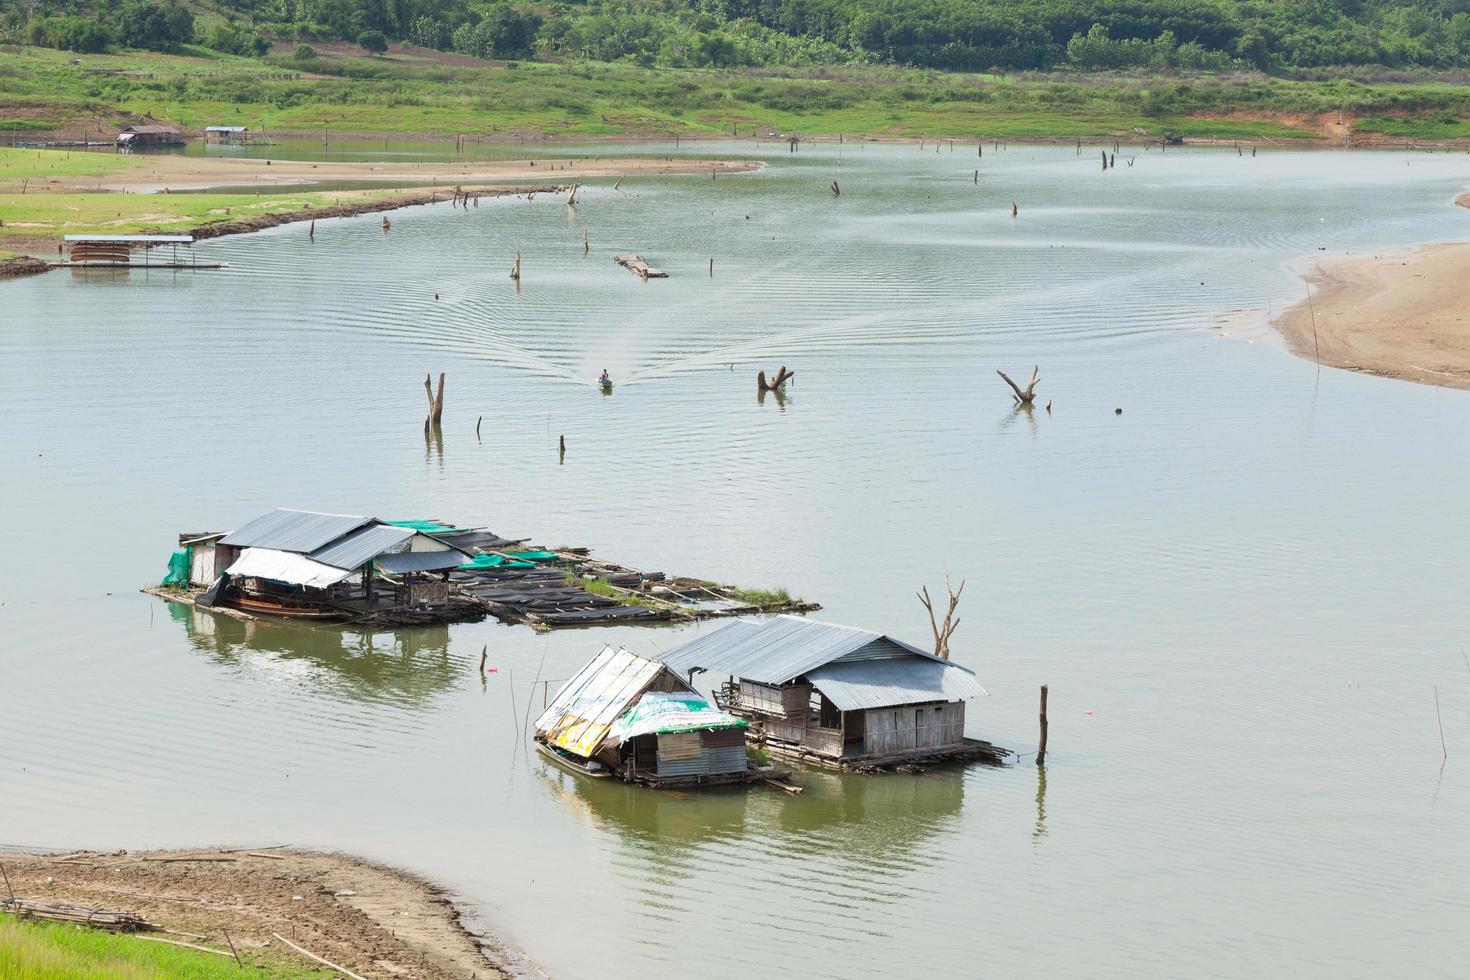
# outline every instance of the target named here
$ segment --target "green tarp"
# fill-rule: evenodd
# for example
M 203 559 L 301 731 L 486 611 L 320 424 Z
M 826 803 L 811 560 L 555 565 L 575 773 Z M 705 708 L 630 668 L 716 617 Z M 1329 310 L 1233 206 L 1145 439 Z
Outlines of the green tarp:
M 448 534 L 469 533 L 469 529 L 451 527 L 432 520 L 415 519 L 385 522 L 393 526 L 406 528 L 429 534 Z
M 471 561 L 457 567 L 463 570 L 491 569 L 500 568 L 525 569 L 534 567 L 535 563 L 555 560 L 558 556 L 553 553 L 545 551 L 529 550 L 527 551 L 510 551 L 499 554 L 482 554 L 474 556 Z
M 645 693 L 636 704 L 614 721 L 610 735 L 619 742 L 644 734 L 655 733 L 662 734 L 715 729 L 746 728 L 747 722 L 724 713 L 698 694 L 691 692 L 650 692 Z
M 190 578 L 190 549 L 186 547 L 173 552 L 168 563 L 168 571 L 161 584 L 165 586 L 188 586 Z

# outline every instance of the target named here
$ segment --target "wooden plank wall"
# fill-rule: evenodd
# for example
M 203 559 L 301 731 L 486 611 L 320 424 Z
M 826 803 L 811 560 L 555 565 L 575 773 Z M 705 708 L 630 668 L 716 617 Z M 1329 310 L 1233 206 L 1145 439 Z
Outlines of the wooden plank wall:
M 965 704 L 961 701 L 943 704 L 874 709 L 866 711 L 864 749 L 867 754 L 885 754 L 956 745 L 963 742 Z

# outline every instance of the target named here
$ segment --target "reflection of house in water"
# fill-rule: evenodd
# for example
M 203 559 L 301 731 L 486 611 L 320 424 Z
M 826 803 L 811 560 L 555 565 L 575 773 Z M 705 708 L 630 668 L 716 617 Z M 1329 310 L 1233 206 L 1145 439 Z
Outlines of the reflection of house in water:
M 304 669 L 312 673 L 314 690 L 345 700 L 420 705 L 457 686 L 467 664 L 449 657 L 447 626 L 431 626 L 385 632 L 360 632 L 338 629 L 323 629 L 296 622 L 244 620 L 192 606 L 169 603 L 170 616 L 182 625 L 192 646 L 222 666 L 268 675 L 274 673 L 297 678 Z
M 966 701 L 985 694 L 971 671 L 902 641 L 875 632 L 782 615 L 763 622 L 736 621 L 659 655 L 660 660 L 686 677 L 705 670 L 730 677 L 714 695 L 719 706 L 752 722 L 747 736 L 774 753 L 841 768 L 872 769 L 919 762 L 976 759 L 999 763 L 1009 752 L 964 734 Z

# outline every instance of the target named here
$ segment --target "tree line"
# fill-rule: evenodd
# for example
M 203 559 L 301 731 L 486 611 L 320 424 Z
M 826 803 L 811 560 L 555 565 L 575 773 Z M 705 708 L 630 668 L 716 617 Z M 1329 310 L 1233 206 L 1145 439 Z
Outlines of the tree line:
M 1275 71 L 1343 65 L 1437 68 L 1460 67 L 1470 60 L 1470 0 L 905 0 L 592 0 L 535 4 L 512 0 L 217 0 L 217 14 L 198 15 L 178 0 L 0 0 L 0 38 L 77 51 L 100 51 L 116 47 L 173 50 L 192 43 L 235 54 L 264 54 L 274 42 L 293 42 L 297 58 L 313 58 L 312 41 L 347 40 L 378 54 L 393 40 L 483 58 L 627 61 L 650 66 L 683 67 L 886 63 L 959 71 L 1165 67 L 1211 70 L 1250 68 Z

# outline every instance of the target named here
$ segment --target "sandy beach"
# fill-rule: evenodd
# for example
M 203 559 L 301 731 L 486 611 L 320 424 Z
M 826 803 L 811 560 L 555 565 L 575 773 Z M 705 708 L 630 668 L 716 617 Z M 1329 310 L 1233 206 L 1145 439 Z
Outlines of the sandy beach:
M 500 977 L 508 955 L 491 941 L 468 932 L 442 890 L 412 875 L 344 855 L 271 848 L 210 850 L 44 854 L 0 850 L 0 861 L 15 895 L 22 900 L 87 905 L 139 915 L 164 932 L 151 933 L 223 950 L 232 942 L 244 965 L 312 965 L 275 934 L 339 965 L 367 976 L 409 976 L 434 979 Z
M 1395 252 L 1321 259 L 1305 275 L 1313 293 L 1310 304 L 1304 299 L 1274 321 L 1295 354 L 1322 364 L 1425 384 L 1470 389 L 1470 304 L 1465 300 L 1461 285 L 1470 278 L 1470 243 L 1451 243 Z

